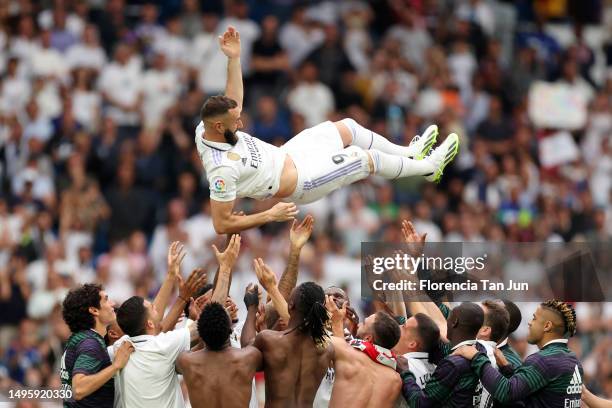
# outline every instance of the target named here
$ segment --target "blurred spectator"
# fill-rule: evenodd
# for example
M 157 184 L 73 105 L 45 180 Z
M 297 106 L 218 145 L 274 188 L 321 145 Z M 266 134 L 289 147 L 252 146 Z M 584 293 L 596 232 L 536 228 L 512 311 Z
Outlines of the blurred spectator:
M 327 25 L 324 29 L 325 37 L 324 41 L 321 45 L 308 55 L 307 59 L 315 64 L 318 70 L 321 82 L 333 89 L 337 88 L 339 84 L 341 75 L 346 71 L 350 71 L 354 69 L 342 46 L 340 34 L 336 25 Z
M 309 53 L 324 41 L 325 36 L 322 30 L 306 20 L 305 9 L 299 6 L 293 9 L 291 20 L 283 26 L 279 34 L 279 40 L 281 45 L 288 55 L 290 64 L 293 68 L 298 68 Z
M 98 32 L 95 26 L 91 24 L 85 26 L 81 42 L 72 45 L 66 52 L 66 59 L 71 69 L 80 68 L 88 68 L 100 72 L 107 62 L 106 53 L 99 43 Z
M 278 105 L 273 97 L 269 96 L 261 96 L 257 102 L 257 114 L 254 120 L 253 127 L 253 134 L 256 134 L 258 138 L 267 142 L 279 145 L 289 140 L 292 136 L 288 121 L 283 112 L 280 112 Z
M 141 230 L 150 231 L 151 218 L 154 212 L 154 205 L 148 192 L 141 188 L 134 186 L 135 176 L 135 172 L 134 165 L 128 161 L 124 161 L 118 165 L 117 172 L 117 181 L 109 190 L 106 196 L 109 205 L 111 209 L 111 216 L 109 220 L 110 229 L 108 235 L 110 243 L 126 238 L 131 233 L 136 230 Z
M 121 44 L 117 46 L 114 55 L 114 60 L 104 68 L 101 74 L 99 86 L 105 101 L 109 105 L 107 110 L 108 114 L 115 122 L 119 126 L 134 126 L 140 121 L 139 112 L 141 101 L 141 73 L 140 68 L 130 64 L 131 51 L 127 44 Z
M 199 0 L 184 0 L 182 6 L 181 23 L 182 33 L 186 38 L 191 39 L 193 38 L 201 31 L 202 27 Z
M 292 110 L 304 116 L 306 127 L 312 127 L 328 119 L 328 116 L 334 108 L 334 98 L 329 87 L 319 81 L 318 72 L 316 66 L 311 62 L 306 61 L 302 66 L 300 70 L 300 77 L 295 87 L 289 93 L 287 97 L 287 103 Z
M 142 81 L 142 85 L 143 101 L 142 105 L 143 115 L 143 121 L 146 127 L 150 129 L 158 129 L 165 116 L 168 109 L 176 103 L 180 90 L 180 81 L 176 71 L 167 64 L 167 55 L 159 51 L 153 57 L 152 67 L 145 72 Z M 182 52 L 181 55 L 186 55 L 186 52 Z
M 191 44 L 191 65 L 196 74 L 198 84 L 201 90 L 208 94 L 217 94 L 222 92 L 224 88 L 227 76 L 226 68 L 227 60 L 218 47 L 218 40 L 217 35 L 219 24 L 219 17 L 215 14 L 204 13 L 202 16 L 202 24 L 203 30 L 196 35 Z
M 478 138 L 483 140 L 486 144 L 488 151 L 497 156 L 502 155 L 510 151 L 512 144 L 511 145 L 514 129 L 511 119 L 504 115 L 501 100 L 494 96 L 490 99 L 487 118 L 479 124 L 476 130 L 476 134 Z
M 228 6 L 226 10 L 226 16 L 220 21 L 219 26 L 223 31 L 228 27 L 234 27 L 240 33 L 241 47 L 241 62 L 244 77 L 249 77 L 251 69 L 251 55 L 253 50 L 253 46 L 255 42 L 260 35 L 260 29 L 257 23 L 249 18 L 249 6 L 247 0 L 231 0 L 227 2 Z
M 278 19 L 274 16 L 266 16 L 262 22 L 262 30 L 259 39 L 254 43 L 251 67 L 252 72 L 250 80 L 250 97 L 255 102 L 262 93 L 277 93 L 285 80 L 285 73 L 289 67 L 289 61 L 286 53 L 279 44 L 278 39 L 278 30 L 279 24 Z
M 176 68 L 183 66 L 187 61 L 189 44 L 188 40 L 181 35 L 181 23 L 179 17 L 171 17 L 166 22 L 166 29 L 164 33 L 155 38 L 152 47 L 152 52 L 159 53 L 164 55 L 169 66 Z
M 53 47 L 51 42 L 52 34 L 48 29 L 41 32 L 40 40 L 40 47 L 35 48 L 32 52 L 30 61 L 33 74 L 40 76 L 48 76 L 54 79 L 64 81 L 67 79 L 68 70 L 69 68 L 67 62 L 61 53 Z
M 10 58 L 8 61 L 6 71 L 6 76 L 3 78 L 0 97 L 0 112 L 6 115 L 15 114 L 20 114 L 29 100 L 31 95 L 31 84 L 26 77 L 19 75 L 19 69 L 22 64 L 21 60 L 14 58 Z

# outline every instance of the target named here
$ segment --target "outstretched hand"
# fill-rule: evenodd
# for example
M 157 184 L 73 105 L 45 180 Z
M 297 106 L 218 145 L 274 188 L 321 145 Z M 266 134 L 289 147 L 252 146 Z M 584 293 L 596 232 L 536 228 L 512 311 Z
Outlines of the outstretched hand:
M 189 302 L 193 295 L 206 284 L 207 280 L 207 274 L 202 268 L 198 268 L 193 270 L 186 282 L 182 282 L 182 278 L 179 283 L 179 298 L 185 301 L 185 302 Z
M 222 35 L 218 37 L 221 50 L 228 58 L 236 58 L 240 57 L 241 47 L 240 40 L 240 36 L 238 32 L 234 27 L 230 26 Z
M 254 259 L 253 263 L 255 270 L 259 283 L 263 286 L 266 291 L 270 292 L 270 288 L 275 287 L 277 283 L 276 276 L 272 270 L 267 266 L 261 258 L 256 258 L 258 259 Z
M 306 243 L 310 237 L 313 229 L 314 221 L 314 217 L 310 214 L 305 217 L 303 221 L 298 225 L 297 220 L 294 219 L 290 231 L 290 241 L 292 246 L 297 249 L 301 249 Z
M 326 295 L 325 306 L 332 322 L 343 322 L 347 314 L 347 302 L 343 302 L 342 307 L 338 309 L 338 307 L 332 296 Z
M 244 300 L 245 305 L 248 309 L 252 306 L 257 308 L 259 304 L 259 297 L 260 299 L 259 289 L 258 285 L 251 283 L 247 286 L 245 291 Z
M 167 260 L 167 272 L 169 277 L 176 279 L 180 276 L 180 266 L 183 260 L 186 255 L 183 244 L 179 241 L 174 241 L 169 247 L 168 251 Z
M 422 253 L 426 238 L 427 233 L 422 234 L 418 234 L 416 230 L 411 222 L 403 219 L 402 224 L 402 233 L 405 241 L 408 246 L 408 250 L 413 257 L 419 257 Z
M 234 265 L 239 254 L 240 247 L 241 243 L 241 238 L 239 234 L 234 234 L 229 241 L 226 248 L 224 252 L 220 252 L 214 244 L 212 245 L 215 255 L 220 267 L 225 267 L 228 269 L 232 269 Z

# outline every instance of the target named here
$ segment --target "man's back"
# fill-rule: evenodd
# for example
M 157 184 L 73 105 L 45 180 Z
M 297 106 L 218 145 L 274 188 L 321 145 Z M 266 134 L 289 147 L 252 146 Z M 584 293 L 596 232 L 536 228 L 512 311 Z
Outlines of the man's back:
M 159 334 L 155 336 L 151 335 L 134 336 L 124 341 L 130 341 L 134 346 L 135 350 L 125 368 L 120 372 L 119 379 L 123 401 L 123 406 L 131 408 L 148 407 L 154 402 L 156 406 L 165 407 L 185 407 L 175 368 L 175 362 L 181 352 L 190 350 L 190 334 L 189 327 L 177 330 Z M 117 347 L 121 344 L 122 338 L 113 345 Z
M 260 333 L 256 338 L 255 345 L 263 354 L 266 389 L 266 407 L 272 407 L 276 406 L 311 407 L 317 390 L 327 370 L 331 357 L 331 350 L 330 346 L 317 347 L 312 338 L 296 330 L 289 332 L 280 332 L 267 330 Z
M 335 378 L 330 407 L 372 407 L 377 408 L 392 407 L 400 394 L 402 383 L 399 375 L 391 368 L 373 361 L 364 353 L 353 348 L 342 339 L 333 337 L 334 354 Z
M 228 347 L 221 351 L 215 351 L 203 350 L 192 353 L 187 352 L 180 355 L 176 365 L 182 373 L 190 394 L 190 403 L 193 408 L 206 407 L 248 407 L 251 398 L 252 384 L 253 377 L 261 364 L 262 358 L 261 353 L 255 347 L 249 346 L 242 349 Z

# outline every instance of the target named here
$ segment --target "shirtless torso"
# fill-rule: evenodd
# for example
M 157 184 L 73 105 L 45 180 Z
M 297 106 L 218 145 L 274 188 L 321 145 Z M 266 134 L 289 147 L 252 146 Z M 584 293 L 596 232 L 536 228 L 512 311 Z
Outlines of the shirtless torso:
M 332 356 L 331 347 L 317 348 L 311 337 L 296 330 L 290 332 L 265 330 L 258 334 L 255 340 L 255 346 L 263 353 L 263 363 L 265 378 L 266 407 L 312 407 L 313 401 L 318 388 L 327 370 Z
M 202 350 L 195 352 L 187 352 L 180 355 L 176 363 L 178 371 L 183 374 L 189 393 L 190 401 L 192 408 L 232 407 L 248 407 L 251 396 L 253 378 L 257 370 L 261 369 L 262 355 L 258 349 L 250 346 L 240 349 L 228 347 L 221 351 L 214 351 Z
M 402 383 L 400 376 L 391 368 L 374 362 L 364 353 L 348 345 L 345 340 L 338 337 L 332 337 L 332 343 L 334 350 L 335 379 L 329 407 L 364 407 L 379 408 L 392 407 L 400 395 Z

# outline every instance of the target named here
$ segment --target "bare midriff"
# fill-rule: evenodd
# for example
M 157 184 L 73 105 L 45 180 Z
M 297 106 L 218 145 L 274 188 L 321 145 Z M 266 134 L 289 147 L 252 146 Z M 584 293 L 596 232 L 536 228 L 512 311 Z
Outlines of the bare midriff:
M 291 157 L 287 154 L 285 157 L 285 159 L 281 175 L 280 185 L 278 190 L 274 197 L 281 198 L 289 197 L 295 191 L 297 184 L 298 178 L 297 169 L 294 162 Z

